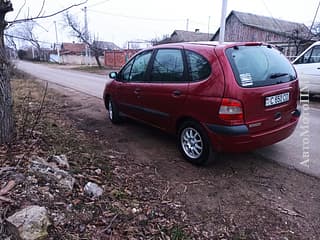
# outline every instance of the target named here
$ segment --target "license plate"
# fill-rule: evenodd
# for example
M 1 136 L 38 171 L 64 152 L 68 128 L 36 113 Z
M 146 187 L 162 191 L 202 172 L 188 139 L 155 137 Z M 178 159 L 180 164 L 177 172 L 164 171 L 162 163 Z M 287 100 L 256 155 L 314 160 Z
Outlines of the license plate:
M 265 98 L 265 105 L 266 107 L 275 105 L 280 104 L 286 102 L 290 101 L 289 100 L 289 92 L 285 92 L 287 93 L 278 94 L 278 95 L 269 96 Z

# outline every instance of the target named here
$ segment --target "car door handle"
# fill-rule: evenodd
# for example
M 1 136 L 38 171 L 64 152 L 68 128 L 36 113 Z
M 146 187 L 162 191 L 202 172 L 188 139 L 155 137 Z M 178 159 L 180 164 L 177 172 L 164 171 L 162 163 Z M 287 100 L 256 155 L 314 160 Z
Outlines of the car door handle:
M 140 94 L 141 90 L 140 88 L 136 88 L 134 91 L 135 94 Z
M 172 93 L 173 96 L 179 96 L 183 93 L 179 90 L 174 90 Z
M 319 70 L 320 70 L 320 67 L 316 68 Z

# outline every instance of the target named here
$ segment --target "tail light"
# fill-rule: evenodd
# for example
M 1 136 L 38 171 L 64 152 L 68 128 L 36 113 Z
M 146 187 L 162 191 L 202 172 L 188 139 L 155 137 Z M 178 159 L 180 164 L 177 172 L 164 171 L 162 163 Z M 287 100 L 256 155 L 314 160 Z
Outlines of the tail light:
M 243 112 L 242 104 L 240 101 L 233 99 L 227 98 L 223 98 L 220 106 L 219 113 L 219 118 L 223 120 L 227 123 L 231 125 L 239 125 L 244 123 L 244 119 Z

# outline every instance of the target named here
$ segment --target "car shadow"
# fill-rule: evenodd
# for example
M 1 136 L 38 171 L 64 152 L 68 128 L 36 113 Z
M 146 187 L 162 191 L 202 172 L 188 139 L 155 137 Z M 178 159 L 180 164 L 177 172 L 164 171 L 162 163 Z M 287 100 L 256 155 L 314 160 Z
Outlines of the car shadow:
M 177 147 L 176 137 L 165 133 L 161 130 L 127 118 L 119 127 L 122 133 L 127 133 L 126 140 L 126 148 L 130 148 L 130 142 L 135 142 L 134 146 L 142 150 L 139 151 L 139 157 L 143 154 L 153 157 L 149 164 L 153 165 L 166 175 L 170 172 L 174 176 L 190 176 L 190 171 L 194 173 L 197 172 L 199 173 L 198 177 L 205 175 L 211 175 L 213 171 L 218 175 L 240 173 L 244 176 L 256 172 L 257 168 L 264 169 L 265 171 L 269 171 L 270 165 L 275 165 L 276 163 L 252 152 L 238 153 L 218 153 L 216 158 L 207 165 L 203 166 L 196 166 L 185 160 L 182 156 Z M 132 156 L 136 161 L 140 161 L 134 155 Z M 185 169 L 182 172 L 181 169 Z

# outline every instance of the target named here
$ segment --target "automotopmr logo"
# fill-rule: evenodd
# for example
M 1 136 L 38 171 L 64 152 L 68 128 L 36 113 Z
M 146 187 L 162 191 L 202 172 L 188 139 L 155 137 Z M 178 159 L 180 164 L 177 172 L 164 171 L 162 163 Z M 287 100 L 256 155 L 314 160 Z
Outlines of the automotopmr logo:
M 300 124 L 300 128 L 301 132 L 300 135 L 302 142 L 302 160 L 300 164 L 308 168 L 310 168 L 310 98 L 309 89 L 307 86 L 300 89 L 300 99 L 301 111 Z

